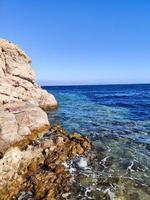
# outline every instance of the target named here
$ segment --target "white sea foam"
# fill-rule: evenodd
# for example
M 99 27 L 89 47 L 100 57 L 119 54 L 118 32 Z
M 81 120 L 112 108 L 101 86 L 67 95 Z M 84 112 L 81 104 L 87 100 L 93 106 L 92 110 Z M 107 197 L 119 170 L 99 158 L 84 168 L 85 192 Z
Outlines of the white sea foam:
M 89 193 L 94 189 L 91 187 L 87 187 L 85 193 L 85 197 L 88 197 L 88 199 L 93 199 L 87 194 Z
M 110 198 L 110 200 L 115 200 L 115 193 L 110 190 L 112 189 L 109 188 L 104 191 L 104 192 L 108 194 Z
M 128 166 L 127 171 L 133 172 L 134 170 L 131 168 L 134 166 L 134 162 L 133 160 L 130 166 Z
M 79 161 L 78 160 L 77 165 L 81 168 L 87 168 L 88 164 L 87 166 L 87 159 L 82 157 L 81 157 Z

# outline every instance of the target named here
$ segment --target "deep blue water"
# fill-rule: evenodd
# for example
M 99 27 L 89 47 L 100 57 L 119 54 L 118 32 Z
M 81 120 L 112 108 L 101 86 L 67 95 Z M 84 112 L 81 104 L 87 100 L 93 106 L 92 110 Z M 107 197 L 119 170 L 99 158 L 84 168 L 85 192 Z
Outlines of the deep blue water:
M 102 86 L 98 85 L 94 86 L 61 86 L 45 87 L 48 91 L 54 94 L 59 103 L 59 107 L 57 111 L 52 114 L 51 121 L 58 122 L 62 123 L 65 128 L 70 131 L 74 131 L 75 130 L 84 134 L 101 134 L 102 132 L 106 132 L 112 134 L 116 134 L 120 136 L 128 137 L 140 142 L 150 143 L 150 85 L 149 84 L 145 85 L 118 85 Z
M 143 179 L 148 185 L 150 182 L 150 113 L 150 84 L 142 84 L 140 85 L 110 85 L 104 86 L 100 85 L 92 86 L 63 86 L 43 87 L 53 94 L 54 94 L 59 104 L 59 108 L 55 111 L 49 113 L 49 119 L 51 123 L 61 123 L 70 132 L 76 131 L 89 136 L 93 139 L 95 145 L 104 148 L 106 157 L 112 157 L 113 161 L 113 164 L 107 173 L 112 175 L 113 173 L 122 176 L 130 176 L 137 179 Z

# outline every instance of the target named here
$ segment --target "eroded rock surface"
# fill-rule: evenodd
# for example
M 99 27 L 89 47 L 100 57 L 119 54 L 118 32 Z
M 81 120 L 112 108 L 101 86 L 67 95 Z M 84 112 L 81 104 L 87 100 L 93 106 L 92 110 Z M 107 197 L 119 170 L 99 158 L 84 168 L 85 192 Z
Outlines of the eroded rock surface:
M 48 120 L 47 115 L 43 110 L 49 110 L 55 108 L 57 105 L 57 103 L 54 96 L 46 91 L 42 89 L 36 84 L 35 79 L 35 74 L 31 67 L 31 60 L 19 47 L 12 43 L 6 40 L 0 39 L 0 151 L 2 154 L 11 147 L 15 145 L 19 145 L 23 147 L 25 145 L 32 139 L 39 136 L 37 134 L 42 134 L 47 132 L 49 128 L 49 124 Z
M 91 143 L 89 139 L 80 135 L 75 134 L 69 135 L 59 126 L 53 126 L 46 135 L 38 140 L 34 140 L 29 144 L 25 150 L 21 150 L 17 147 L 15 147 L 5 154 L 3 158 L 0 159 L 0 200 L 23 199 L 28 199 L 23 197 L 23 194 L 30 194 L 30 199 L 35 200 L 41 199 L 45 200 L 66 199 L 67 193 L 69 193 L 69 183 L 71 176 L 69 172 L 64 165 L 68 160 L 84 153 L 91 148 Z
M 3 155 L 4 154 L 6 150 L 13 146 L 19 146 L 22 148 L 26 145 L 32 140 L 49 131 L 49 122 L 47 118 L 47 114 L 39 107 L 31 104 L 30 103 L 20 102 L 14 102 L 12 103 L 6 104 L 2 107 L 0 109 L 0 151 Z
M 35 74 L 31 67 L 31 59 L 20 48 L 14 44 L 6 40 L 0 39 L 0 105 L 14 101 L 22 101 L 30 103 L 29 102 L 35 105 L 39 106 L 44 109 L 51 109 L 56 107 L 57 103 L 54 96 L 41 89 L 36 83 L 35 80 Z

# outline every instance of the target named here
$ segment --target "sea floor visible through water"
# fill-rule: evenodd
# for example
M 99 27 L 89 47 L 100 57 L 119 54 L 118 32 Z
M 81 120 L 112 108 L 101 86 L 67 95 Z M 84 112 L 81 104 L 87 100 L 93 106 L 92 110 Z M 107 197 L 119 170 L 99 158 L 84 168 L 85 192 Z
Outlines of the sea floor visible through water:
M 85 158 L 80 157 L 68 164 L 68 167 L 74 176 L 74 180 L 72 184 L 72 190 L 68 199 L 79 199 L 83 200 L 87 199 L 100 200 L 98 199 L 119 200 L 150 200 L 150 84 L 140 85 L 122 85 L 92 86 L 63 86 L 43 87 L 48 91 L 54 94 L 59 104 L 58 110 L 48 113 L 49 119 L 52 124 L 56 124 L 60 123 L 64 128 L 70 132 L 78 132 L 84 135 L 88 135 L 92 139 L 94 147 L 85 160 Z

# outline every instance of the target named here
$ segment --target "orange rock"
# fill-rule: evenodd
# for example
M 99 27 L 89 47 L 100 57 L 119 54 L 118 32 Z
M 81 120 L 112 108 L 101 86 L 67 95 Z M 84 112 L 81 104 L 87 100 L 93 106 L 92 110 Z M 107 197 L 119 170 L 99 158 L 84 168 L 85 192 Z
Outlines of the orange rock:
M 65 169 L 64 166 L 60 165 L 59 165 L 55 168 L 55 172 L 58 173 L 56 174 L 63 173 Z
M 80 144 L 78 143 L 76 146 L 77 153 L 80 154 L 80 155 L 84 153 L 84 150 Z

